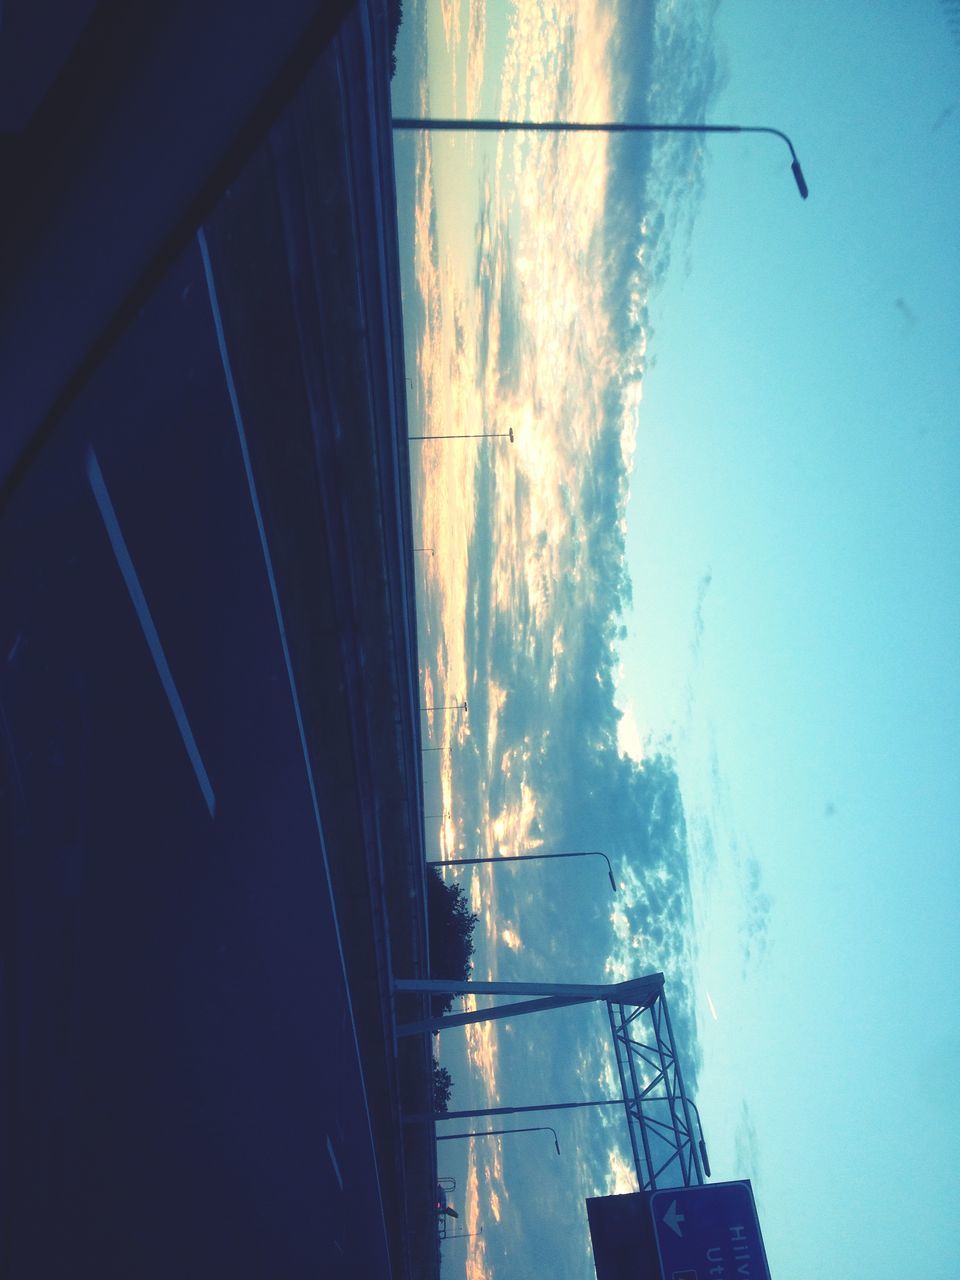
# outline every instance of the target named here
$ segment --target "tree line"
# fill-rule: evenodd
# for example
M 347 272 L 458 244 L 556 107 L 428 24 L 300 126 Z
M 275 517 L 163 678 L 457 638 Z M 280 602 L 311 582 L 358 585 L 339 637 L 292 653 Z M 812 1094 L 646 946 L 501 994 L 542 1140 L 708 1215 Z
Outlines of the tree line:
M 479 916 L 470 910 L 466 895 L 458 883 L 445 883 L 436 867 L 428 867 L 427 893 L 428 933 L 431 977 L 459 981 L 467 980 L 471 974 L 474 949 L 473 933 Z M 449 1072 L 434 1059 L 433 1070 L 434 1111 L 446 1111 L 452 1087 Z M 451 1010 L 454 996 L 450 995 L 431 996 L 431 1013 L 436 1016 Z

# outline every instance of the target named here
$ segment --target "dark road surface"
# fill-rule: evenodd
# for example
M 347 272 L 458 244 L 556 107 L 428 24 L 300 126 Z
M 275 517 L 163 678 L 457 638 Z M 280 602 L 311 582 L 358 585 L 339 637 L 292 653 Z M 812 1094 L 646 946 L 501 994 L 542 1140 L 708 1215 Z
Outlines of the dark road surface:
M 186 250 L 88 383 L 13 494 L 0 519 L 0 832 L 6 851 L 0 888 L 5 1112 L 0 1153 L 5 1209 L 0 1273 L 14 1277 L 387 1276 L 390 1271 L 368 1113 L 316 805 L 270 559 L 238 406 L 231 400 L 229 353 L 218 341 L 215 279 L 205 271 L 202 235 Z

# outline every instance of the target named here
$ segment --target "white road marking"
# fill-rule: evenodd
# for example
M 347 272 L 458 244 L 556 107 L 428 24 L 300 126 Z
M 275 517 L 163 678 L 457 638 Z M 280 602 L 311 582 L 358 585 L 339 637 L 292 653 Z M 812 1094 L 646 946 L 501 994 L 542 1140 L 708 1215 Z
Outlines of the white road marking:
M 93 446 L 88 446 L 86 462 L 87 475 L 121 573 L 138 617 L 141 627 L 210 815 L 214 817 L 216 805 L 215 795 L 201 757 L 182 702 L 175 684 L 144 594 L 125 541 Z
M 374 1154 L 376 1149 L 353 1009 L 348 983 L 345 959 L 317 794 L 281 607 L 241 413 L 224 332 L 210 256 L 204 230 L 200 226 L 197 236 L 224 374 L 232 407 L 252 505 L 259 533 L 263 557 L 271 592 L 298 730 L 326 878 L 336 940 L 355 1050 L 360 1073 L 369 1138 Z M 384 1208 L 378 1180 L 377 1199 L 384 1239 L 387 1233 Z
M 343 1190 L 344 1184 L 336 1157 L 330 1137 L 327 1134 L 326 1143 L 329 1156 L 332 1165 L 341 1191 Z

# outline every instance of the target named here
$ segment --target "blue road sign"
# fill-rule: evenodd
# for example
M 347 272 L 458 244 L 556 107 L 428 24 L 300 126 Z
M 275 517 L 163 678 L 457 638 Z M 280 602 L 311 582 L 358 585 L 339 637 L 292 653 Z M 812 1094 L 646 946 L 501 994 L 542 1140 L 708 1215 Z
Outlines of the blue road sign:
M 650 1207 L 663 1280 L 771 1280 L 749 1180 L 708 1185 L 658 1190 L 650 1196 Z

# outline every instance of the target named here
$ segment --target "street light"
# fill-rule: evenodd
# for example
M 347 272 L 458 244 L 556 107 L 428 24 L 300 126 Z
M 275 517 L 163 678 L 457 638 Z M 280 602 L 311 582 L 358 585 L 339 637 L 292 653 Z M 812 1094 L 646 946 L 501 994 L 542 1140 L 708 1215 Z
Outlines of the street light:
M 545 1111 L 602 1107 L 624 1107 L 623 1097 L 555 1103 L 540 1103 L 521 1106 L 493 1107 L 477 1109 L 440 1112 L 412 1113 L 403 1117 L 403 1124 L 434 1123 L 445 1120 L 478 1118 L 484 1116 L 511 1115 Z
M 409 435 L 408 440 L 435 440 L 477 438 L 508 438 L 510 443 L 514 443 L 514 433 L 512 427 L 506 432 L 490 432 L 418 435 Z
M 430 866 L 447 867 L 482 864 L 486 863 L 499 864 L 508 862 L 596 856 L 602 857 L 607 864 L 609 879 L 614 892 L 618 891 L 609 858 L 604 853 L 597 851 L 581 851 L 531 855 L 506 855 L 494 857 L 469 858 L 434 861 L 428 861 L 426 865 Z
M 439 1239 L 444 1240 L 475 1237 L 483 1234 L 483 1228 L 481 1225 L 477 1231 L 472 1233 L 464 1232 L 445 1233 Z
M 414 130 L 501 132 L 593 132 L 618 133 L 665 132 L 688 133 L 765 133 L 781 138 L 789 148 L 792 160 L 791 169 L 801 197 L 807 199 L 809 192 L 795 149 L 789 137 L 781 130 L 765 126 L 747 126 L 720 124 L 645 123 L 623 122 L 548 122 L 394 117 L 393 124 L 394 131 Z
M 686 1100 L 688 1105 L 693 1108 L 696 1115 L 700 1136 L 698 1145 L 705 1174 L 708 1178 L 712 1176 L 711 1170 L 703 1133 L 702 1123 L 697 1105 L 688 1097 Z
M 469 1131 L 451 1134 L 437 1135 L 436 1140 L 439 1141 L 463 1138 L 472 1138 L 492 1136 L 497 1136 L 510 1133 L 520 1133 L 540 1131 L 548 1131 L 553 1134 L 556 1153 L 560 1156 L 560 1150 L 556 1131 L 550 1126 L 534 1126 L 517 1128 L 480 1131 Z
M 467 711 L 468 705 L 466 701 L 461 703 L 447 704 L 440 704 L 421 707 L 421 710 L 429 712 L 440 711 L 451 709 L 458 710 Z
M 435 554 L 435 549 L 432 547 L 421 546 L 423 547 L 413 547 L 414 552 L 423 552 L 431 554 Z

